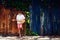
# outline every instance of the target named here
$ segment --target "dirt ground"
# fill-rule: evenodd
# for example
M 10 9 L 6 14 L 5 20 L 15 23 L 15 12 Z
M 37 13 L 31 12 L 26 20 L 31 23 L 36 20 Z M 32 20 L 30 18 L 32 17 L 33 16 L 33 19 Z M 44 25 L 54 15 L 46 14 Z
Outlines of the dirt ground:
M 38 36 L 24 36 L 20 38 L 15 36 L 10 36 L 4 37 L 0 36 L 0 40 L 60 40 L 60 38 L 54 38 L 50 37 L 52 38 L 45 36 L 46 37 Z

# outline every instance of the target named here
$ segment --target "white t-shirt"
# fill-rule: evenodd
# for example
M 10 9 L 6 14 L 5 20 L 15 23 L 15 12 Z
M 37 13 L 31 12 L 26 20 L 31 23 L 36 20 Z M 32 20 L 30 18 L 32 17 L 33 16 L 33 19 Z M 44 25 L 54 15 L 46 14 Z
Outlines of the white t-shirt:
M 16 16 L 16 20 L 21 20 L 25 19 L 25 16 L 23 14 L 19 14 Z M 16 23 L 20 23 L 22 22 L 18 22 Z

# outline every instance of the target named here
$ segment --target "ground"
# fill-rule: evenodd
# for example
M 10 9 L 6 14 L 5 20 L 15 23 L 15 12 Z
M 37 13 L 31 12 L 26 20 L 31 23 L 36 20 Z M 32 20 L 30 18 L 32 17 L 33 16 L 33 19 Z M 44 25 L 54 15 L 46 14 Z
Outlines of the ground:
M 46 36 L 45 37 L 39 36 L 24 36 L 20 38 L 15 36 L 10 36 L 4 37 L 0 36 L 0 40 L 60 40 L 60 38 L 50 38 Z

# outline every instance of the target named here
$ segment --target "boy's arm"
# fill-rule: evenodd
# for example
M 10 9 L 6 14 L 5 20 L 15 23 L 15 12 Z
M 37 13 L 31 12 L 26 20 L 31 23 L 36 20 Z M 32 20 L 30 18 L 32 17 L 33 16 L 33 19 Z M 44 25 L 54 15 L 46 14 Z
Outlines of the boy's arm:
M 25 21 L 25 19 L 21 20 L 17 20 L 17 22 L 19 22 L 24 23 Z

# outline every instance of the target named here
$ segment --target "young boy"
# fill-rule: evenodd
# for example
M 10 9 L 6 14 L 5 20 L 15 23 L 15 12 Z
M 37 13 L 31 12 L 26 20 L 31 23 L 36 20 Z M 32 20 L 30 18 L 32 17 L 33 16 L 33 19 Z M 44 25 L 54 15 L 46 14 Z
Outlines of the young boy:
M 23 12 L 19 12 L 16 17 L 17 22 L 17 26 L 19 31 L 19 35 L 21 38 L 21 28 L 23 30 L 22 24 L 25 22 L 25 16 L 21 13 Z

